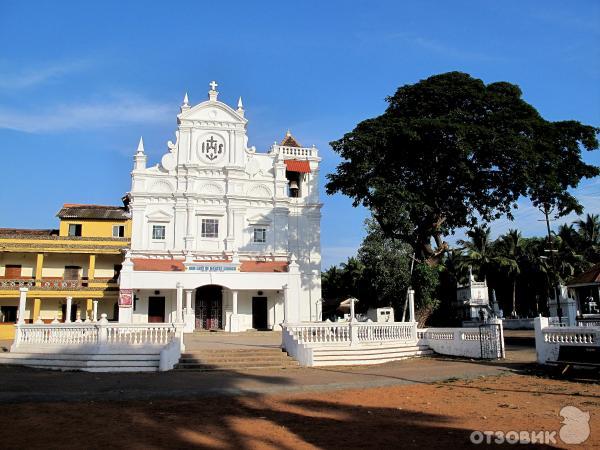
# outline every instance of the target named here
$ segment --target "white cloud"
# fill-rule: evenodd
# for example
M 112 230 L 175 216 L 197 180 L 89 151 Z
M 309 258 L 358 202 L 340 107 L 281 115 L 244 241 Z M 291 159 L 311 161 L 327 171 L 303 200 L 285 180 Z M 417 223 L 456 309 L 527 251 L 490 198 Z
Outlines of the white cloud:
M 339 264 L 346 261 L 348 257 L 355 256 L 357 252 L 360 242 L 358 242 L 356 246 L 335 246 L 327 247 L 329 246 L 322 247 L 322 270 L 327 270 L 330 266 Z
M 120 95 L 102 101 L 82 102 L 75 104 L 63 104 L 34 111 L 19 109 L 0 108 L 0 128 L 32 133 L 53 132 L 78 129 L 85 129 L 104 128 L 133 123 L 157 123 L 166 121 L 176 113 L 172 105 L 153 102 L 142 98 L 130 95 Z
M 86 69 L 91 65 L 90 60 L 76 60 L 65 62 L 57 62 L 53 64 L 35 68 L 28 68 L 15 71 L 9 70 L 15 65 L 4 62 L 0 67 L 0 89 L 9 90 L 21 89 L 33 87 L 62 77 L 71 73 Z

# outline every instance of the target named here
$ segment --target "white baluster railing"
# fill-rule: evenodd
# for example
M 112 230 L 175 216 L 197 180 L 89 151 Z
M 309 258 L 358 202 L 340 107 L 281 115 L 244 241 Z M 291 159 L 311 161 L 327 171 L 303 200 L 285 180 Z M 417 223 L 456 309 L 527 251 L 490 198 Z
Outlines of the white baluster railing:
M 183 343 L 182 334 L 184 324 L 157 323 L 151 324 L 133 324 L 109 323 L 106 319 L 106 314 L 103 314 L 101 320 L 95 323 L 62 323 L 40 324 L 16 324 L 15 340 L 12 348 L 15 349 L 23 345 L 33 345 L 48 346 L 55 345 L 64 346 L 97 345 L 158 346 L 165 346 L 178 337 Z

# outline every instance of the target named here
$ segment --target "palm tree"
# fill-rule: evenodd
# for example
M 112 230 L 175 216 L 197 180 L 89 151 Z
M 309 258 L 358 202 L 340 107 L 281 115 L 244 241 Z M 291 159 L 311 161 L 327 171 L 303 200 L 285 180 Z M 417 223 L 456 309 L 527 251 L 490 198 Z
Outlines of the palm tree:
M 461 245 L 464 253 L 457 265 L 459 270 L 464 272 L 465 268 L 470 267 L 477 273 L 480 279 L 484 278 L 493 264 L 493 258 L 491 255 L 491 231 L 486 224 L 480 226 L 476 226 L 467 232 L 468 240 L 459 240 L 457 244 Z
M 588 262 L 593 263 L 600 262 L 600 214 L 587 214 L 585 220 L 579 220 L 575 222 L 578 229 L 578 234 L 581 241 L 580 252 Z
M 517 316 L 516 309 L 516 292 L 517 278 L 521 272 L 520 268 L 523 256 L 522 247 L 522 235 L 517 229 L 510 229 L 507 233 L 500 238 L 498 248 L 500 254 L 494 258 L 495 260 L 502 269 L 507 272 L 507 274 L 512 283 L 512 311 L 511 315 L 515 317 Z
M 591 246 L 600 244 L 600 214 L 587 214 L 585 220 L 578 220 L 574 222 L 577 225 L 579 234 L 586 244 Z

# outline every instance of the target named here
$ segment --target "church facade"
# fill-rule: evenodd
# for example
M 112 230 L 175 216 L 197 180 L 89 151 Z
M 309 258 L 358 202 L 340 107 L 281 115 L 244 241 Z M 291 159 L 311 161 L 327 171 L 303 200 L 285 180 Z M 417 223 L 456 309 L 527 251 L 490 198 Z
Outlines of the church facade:
M 142 139 L 134 157 L 131 191 L 128 196 L 131 219 L 131 247 L 127 252 L 120 275 L 119 323 L 184 322 L 186 332 L 202 329 L 220 329 L 233 332 L 251 329 L 275 329 L 281 323 L 321 320 L 320 202 L 318 180 L 320 158 L 315 147 L 302 147 L 289 132 L 280 143 L 275 143 L 265 152 L 257 152 L 255 147 L 248 146 L 247 121 L 241 98 L 235 109 L 218 100 L 217 84 L 212 81 L 207 101 L 191 106 L 186 95 L 177 118 L 176 142 L 169 141 L 159 164 L 148 166 Z

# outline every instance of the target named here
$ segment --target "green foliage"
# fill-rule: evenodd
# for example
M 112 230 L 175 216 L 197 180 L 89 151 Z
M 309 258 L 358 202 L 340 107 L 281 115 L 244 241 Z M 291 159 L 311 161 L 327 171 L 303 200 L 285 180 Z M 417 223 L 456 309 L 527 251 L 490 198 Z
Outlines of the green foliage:
M 581 161 L 581 147 L 591 151 L 598 148 L 595 128 L 574 121 L 552 122 L 544 120 L 534 108 L 522 99 L 518 86 L 504 82 L 487 84 L 464 73 L 451 72 L 430 77 L 415 84 L 402 86 L 388 100 L 388 108 L 382 115 L 362 122 L 340 139 L 331 143 L 332 147 L 343 159 L 335 173 L 328 175 L 327 190 L 329 194 L 340 192 L 352 198 L 355 206 L 361 204 L 369 208 L 386 237 L 400 240 L 412 246 L 418 258 L 436 265 L 449 247 L 443 238 L 461 227 L 473 228 L 479 221 L 488 222 L 503 215 L 511 216 L 511 208 L 521 196 L 529 195 L 535 204 L 554 209 L 561 215 L 573 210 L 580 212 L 581 206 L 566 189 L 576 186 L 582 178 L 597 176 L 599 169 Z

